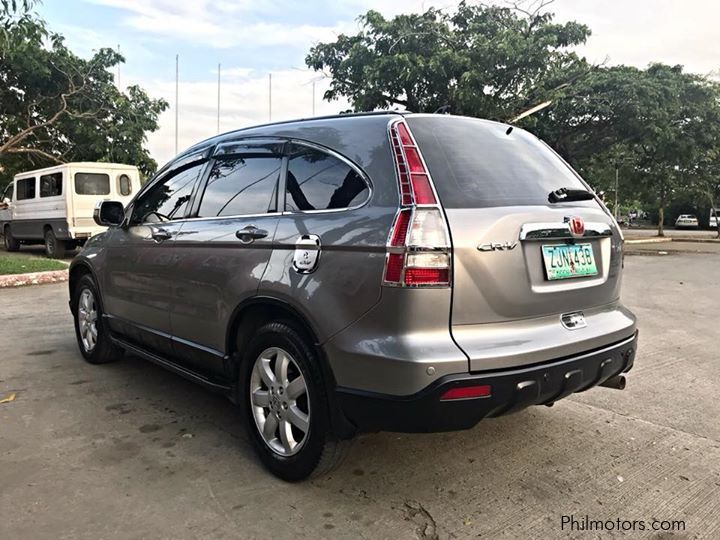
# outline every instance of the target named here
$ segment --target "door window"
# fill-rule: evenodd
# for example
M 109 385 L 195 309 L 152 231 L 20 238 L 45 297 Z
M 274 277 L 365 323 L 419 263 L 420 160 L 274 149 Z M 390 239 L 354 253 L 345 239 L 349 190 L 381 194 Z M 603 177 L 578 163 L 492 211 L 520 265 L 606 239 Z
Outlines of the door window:
M 33 178 L 26 178 L 17 180 L 17 200 L 22 200 L 31 199 L 35 198 L 36 194 L 36 180 L 33 176 Z
M 204 163 L 199 163 L 173 174 L 152 187 L 140 200 L 133 210 L 132 223 L 153 223 L 184 218 L 192 193 L 195 182 L 203 170 Z
M 49 174 L 40 176 L 40 198 L 46 197 L 59 196 L 62 194 L 62 181 L 63 177 L 61 172 Z
M 357 171 L 348 164 L 334 156 L 316 149 L 299 145 L 293 145 L 290 152 L 286 185 L 285 208 L 290 211 L 307 211 L 349 208 L 362 204 L 369 197 L 369 187 Z
M 108 174 L 100 173 L 75 173 L 75 193 L 81 195 L 110 195 L 110 179 Z
M 199 209 L 199 217 L 235 216 L 268 213 L 276 210 L 276 189 L 282 161 L 278 156 L 264 157 L 237 157 L 225 159 L 220 159 L 213 164 Z
M 2 199 L 4 201 L 9 200 L 7 201 L 12 201 L 13 199 L 13 195 L 14 185 L 15 184 L 11 183 L 6 188 L 3 194 Z

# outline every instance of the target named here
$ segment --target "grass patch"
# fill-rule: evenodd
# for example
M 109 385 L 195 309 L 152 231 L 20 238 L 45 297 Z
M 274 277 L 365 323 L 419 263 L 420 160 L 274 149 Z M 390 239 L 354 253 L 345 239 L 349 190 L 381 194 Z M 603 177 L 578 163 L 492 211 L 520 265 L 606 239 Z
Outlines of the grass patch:
M 16 255 L 0 254 L 0 275 L 19 274 L 52 270 L 63 270 L 68 268 L 68 265 L 55 260 L 32 256 Z

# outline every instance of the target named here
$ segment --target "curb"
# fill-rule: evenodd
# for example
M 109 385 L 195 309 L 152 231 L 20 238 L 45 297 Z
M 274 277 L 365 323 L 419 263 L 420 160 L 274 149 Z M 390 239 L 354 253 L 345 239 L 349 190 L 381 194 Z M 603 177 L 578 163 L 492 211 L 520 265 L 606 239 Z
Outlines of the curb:
M 720 243 L 720 239 L 714 238 L 694 238 L 672 237 L 650 237 L 652 238 L 630 239 L 626 239 L 625 244 L 644 244 L 657 243 L 676 242 L 699 243 Z
M 624 244 L 635 244 L 656 243 L 662 243 L 671 242 L 674 240 L 669 237 L 661 237 L 659 238 L 654 238 L 632 239 L 626 239 Z
M 69 270 L 55 270 L 53 271 L 36 272 L 23 274 L 13 274 L 0 276 L 0 288 L 6 288 L 41 284 L 56 283 L 68 281 Z

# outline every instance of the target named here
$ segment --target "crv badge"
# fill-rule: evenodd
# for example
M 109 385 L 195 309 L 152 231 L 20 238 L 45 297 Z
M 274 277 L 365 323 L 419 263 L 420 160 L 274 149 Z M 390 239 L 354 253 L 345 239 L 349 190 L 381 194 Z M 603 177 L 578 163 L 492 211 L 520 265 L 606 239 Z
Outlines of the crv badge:
M 561 322 L 564 327 L 569 330 L 572 330 L 586 327 L 586 323 L 583 312 L 578 311 L 561 315 Z
M 518 242 L 508 242 L 501 243 L 491 243 L 481 244 L 476 247 L 480 251 L 500 251 L 511 250 L 515 248 Z

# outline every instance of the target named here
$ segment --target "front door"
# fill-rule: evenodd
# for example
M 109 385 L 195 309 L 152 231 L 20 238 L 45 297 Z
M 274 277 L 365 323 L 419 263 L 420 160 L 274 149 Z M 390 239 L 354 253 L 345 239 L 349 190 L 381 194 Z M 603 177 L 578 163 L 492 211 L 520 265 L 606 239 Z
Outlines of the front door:
M 176 287 L 171 319 L 175 357 L 190 369 L 204 374 L 223 373 L 227 332 L 230 320 L 236 307 L 244 300 L 255 295 L 271 255 L 273 238 L 278 221 L 277 204 L 277 186 L 283 162 L 281 141 L 251 142 L 225 148 L 219 147 L 204 184 L 198 191 L 192 219 L 188 219 L 176 241 L 178 260 L 174 270 Z
M 173 280 L 179 260 L 174 246 L 188 210 L 193 191 L 207 162 L 199 161 L 170 172 L 144 193 L 133 203 L 131 213 L 125 226 L 109 230 L 108 248 L 104 292 L 105 310 L 110 319 L 110 325 L 113 330 L 122 334 L 132 341 L 164 356 L 172 356 L 170 313 L 174 293 Z

